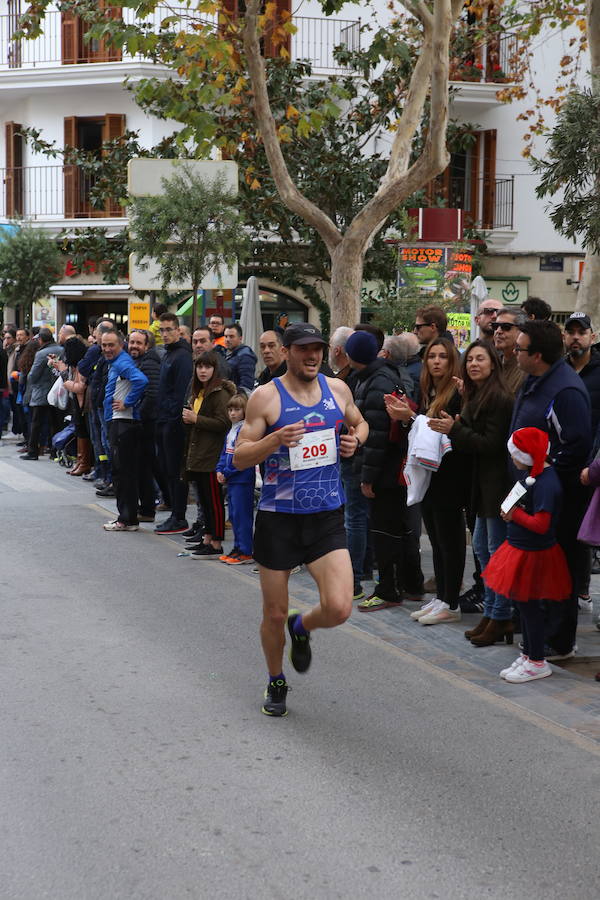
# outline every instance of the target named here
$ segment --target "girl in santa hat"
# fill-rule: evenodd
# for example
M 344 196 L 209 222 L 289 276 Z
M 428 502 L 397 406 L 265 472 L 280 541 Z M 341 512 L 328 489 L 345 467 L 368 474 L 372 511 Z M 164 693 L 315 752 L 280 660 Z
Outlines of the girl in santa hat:
M 548 435 L 538 428 L 528 427 L 514 431 L 508 442 L 508 449 L 516 468 L 530 473 L 519 482 L 525 491 L 517 502 L 506 512 L 500 512 L 507 524 L 507 539 L 494 554 L 482 574 L 484 581 L 492 590 L 516 603 L 520 611 L 523 634 L 523 652 L 511 666 L 501 671 L 500 676 L 510 683 L 520 683 L 544 678 L 552 674 L 552 668 L 544 658 L 544 614 L 543 601 L 559 601 L 567 598 L 571 591 L 571 581 L 563 551 L 557 543 L 556 525 L 562 499 L 562 490 L 559 479 L 547 458 L 549 444 Z

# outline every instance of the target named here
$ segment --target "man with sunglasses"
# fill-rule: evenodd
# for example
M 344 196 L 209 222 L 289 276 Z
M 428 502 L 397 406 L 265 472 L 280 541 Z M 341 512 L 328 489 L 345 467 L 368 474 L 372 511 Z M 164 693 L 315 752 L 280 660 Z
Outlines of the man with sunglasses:
M 475 318 L 475 321 L 478 326 L 480 339 L 491 343 L 493 339 L 492 323 L 495 321 L 498 311 L 503 308 L 502 302 L 498 300 L 488 298 L 481 303 Z
M 514 352 L 521 326 L 528 319 L 520 308 L 503 308 L 498 311 L 495 320 L 491 324 L 495 349 L 501 357 L 505 378 L 510 391 L 514 397 L 526 378 L 525 372 L 518 365 L 517 356 Z

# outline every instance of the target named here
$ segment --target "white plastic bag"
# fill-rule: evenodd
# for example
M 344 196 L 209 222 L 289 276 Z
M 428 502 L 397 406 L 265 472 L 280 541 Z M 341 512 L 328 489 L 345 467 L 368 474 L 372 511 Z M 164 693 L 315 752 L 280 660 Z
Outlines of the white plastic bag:
M 61 410 L 66 410 L 68 399 L 68 391 L 65 386 L 63 379 L 59 376 L 55 381 L 50 390 L 47 397 L 47 400 L 49 404 Z

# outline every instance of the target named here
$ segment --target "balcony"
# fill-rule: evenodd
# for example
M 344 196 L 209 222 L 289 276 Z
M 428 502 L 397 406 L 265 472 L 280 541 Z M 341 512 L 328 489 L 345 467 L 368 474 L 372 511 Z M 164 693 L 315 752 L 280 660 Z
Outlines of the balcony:
M 50 222 L 65 219 L 81 219 L 118 218 L 126 215 L 125 209 L 113 201 L 101 208 L 93 207 L 90 198 L 90 193 L 93 186 L 93 177 L 83 171 L 77 166 L 50 165 L 46 166 L 16 167 L 0 169 L 0 176 L 4 185 L 4 190 L 0 192 L 0 219 L 6 220 L 15 217 L 21 217 L 31 221 Z
M 44 33 L 38 38 L 31 40 L 15 40 L 13 36 L 16 24 L 14 16 L 0 15 L 0 71 L 21 70 L 58 69 L 65 66 L 110 63 L 142 62 L 144 58 L 139 55 L 128 55 L 97 40 L 84 41 L 85 28 L 76 17 L 50 11 L 45 17 Z M 298 30 L 290 39 L 290 54 L 292 59 L 309 61 L 316 73 L 349 74 L 351 70 L 339 65 L 335 60 L 333 50 L 337 45 L 357 51 L 360 47 L 360 20 L 346 20 L 323 18 L 293 17 L 293 23 Z M 142 22 L 149 32 L 178 31 L 173 24 L 161 30 L 161 21 L 173 11 L 157 9 Z M 136 20 L 132 10 L 122 8 L 122 17 L 127 24 L 133 24 Z M 193 31 L 194 20 L 191 16 L 183 22 L 184 30 Z

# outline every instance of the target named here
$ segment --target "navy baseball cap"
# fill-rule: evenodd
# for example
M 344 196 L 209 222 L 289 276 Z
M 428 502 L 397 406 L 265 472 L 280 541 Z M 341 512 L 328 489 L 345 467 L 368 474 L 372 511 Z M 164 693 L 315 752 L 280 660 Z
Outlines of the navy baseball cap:
M 308 323 L 296 323 L 288 326 L 285 330 L 283 336 L 283 346 L 288 347 L 293 344 L 304 345 L 314 343 L 320 343 L 327 347 L 327 342 L 319 330 L 314 326 Z
M 585 330 L 592 329 L 592 325 L 590 317 L 586 314 L 582 312 L 575 312 L 564 322 L 564 326 L 566 329 L 570 325 L 576 325 Z

